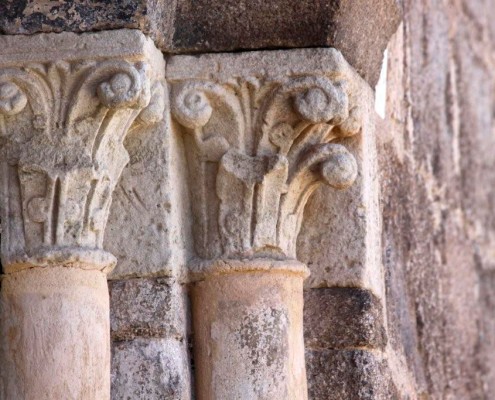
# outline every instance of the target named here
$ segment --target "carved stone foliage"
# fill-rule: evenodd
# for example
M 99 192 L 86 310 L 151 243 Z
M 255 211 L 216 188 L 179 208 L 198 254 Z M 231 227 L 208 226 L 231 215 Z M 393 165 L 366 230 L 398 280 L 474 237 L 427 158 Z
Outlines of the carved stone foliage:
M 172 114 L 184 133 L 194 217 L 195 242 L 198 255 L 204 259 L 231 259 L 265 257 L 276 259 L 296 259 L 296 241 L 303 216 L 303 211 L 308 199 L 321 182 L 338 189 L 344 189 L 352 184 L 358 173 L 356 160 L 348 150 L 339 143 L 339 139 L 357 134 L 361 127 L 362 108 L 352 89 L 351 77 L 345 68 L 294 74 L 289 66 L 273 66 L 279 73 L 274 77 L 255 70 L 229 77 L 221 73 L 208 77 L 168 77 L 171 87 Z M 258 52 L 258 57 L 277 52 Z
M 124 138 L 135 121 L 154 122 L 163 115 L 163 85 L 158 81 L 153 81 L 147 61 L 112 58 L 94 59 L 34 62 L 0 68 L 0 117 L 1 187 L 3 191 L 3 203 L 2 259 L 6 271 L 34 264 L 81 263 L 88 268 L 105 268 L 116 262 L 113 256 L 101 250 L 112 194 L 122 170 L 128 161 L 128 155 L 123 145 Z

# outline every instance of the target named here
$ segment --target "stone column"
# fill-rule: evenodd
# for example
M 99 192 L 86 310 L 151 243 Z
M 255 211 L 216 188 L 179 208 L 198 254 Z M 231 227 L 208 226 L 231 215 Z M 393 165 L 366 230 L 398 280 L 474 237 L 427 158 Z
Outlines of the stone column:
M 162 118 L 164 62 L 161 53 L 140 32 L 123 30 L 94 34 L 77 35 L 68 33 L 0 38 L 0 128 L 2 255 L 3 274 L 1 296 L 0 399 L 69 399 L 102 400 L 110 398 L 110 370 L 109 303 L 106 275 L 116 263 L 115 257 L 101 248 L 113 191 L 128 157 L 122 142 L 135 123 L 152 123 Z
M 339 190 L 349 187 L 358 175 L 356 158 L 341 144 L 360 131 L 364 107 L 360 92 L 362 81 L 337 50 L 331 49 L 254 52 L 250 53 L 171 57 L 168 61 L 166 77 L 170 85 L 172 115 L 184 136 L 194 220 L 193 226 L 197 259 L 191 263 L 193 317 L 197 394 L 200 400 L 229 399 L 280 399 L 301 400 L 307 398 L 302 319 L 303 303 L 303 281 L 309 269 L 296 258 L 296 242 L 307 200 L 322 182 Z

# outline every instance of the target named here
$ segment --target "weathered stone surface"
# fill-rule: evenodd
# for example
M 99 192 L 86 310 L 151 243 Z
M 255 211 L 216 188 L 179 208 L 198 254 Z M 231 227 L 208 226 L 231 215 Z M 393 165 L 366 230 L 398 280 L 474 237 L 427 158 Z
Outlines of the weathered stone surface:
M 309 398 L 313 400 L 340 400 L 344 399 L 361 400 L 398 400 L 403 398 L 399 397 L 389 376 L 385 361 L 378 355 L 371 351 L 358 349 L 354 350 L 306 350 L 306 357 L 308 380 Z
M 92 1 L 76 0 L 62 0 L 58 1 L 42 0 L 33 2 L 24 0 L 5 0 L 0 5 L 0 31 L 5 34 L 30 34 L 42 32 L 60 32 L 64 31 L 81 32 L 126 28 L 139 29 L 152 37 L 159 43 L 165 41 L 172 33 L 175 10 L 175 1 L 153 0 L 123 0 L 119 1 L 101 0 Z
M 306 47 L 330 46 L 341 50 L 345 57 L 372 86 L 377 82 L 384 50 L 391 35 L 395 32 L 400 20 L 400 9 L 396 0 L 352 0 L 309 0 L 299 1 L 287 0 L 271 1 L 255 0 L 241 2 L 234 0 L 211 1 L 207 0 L 179 0 L 177 4 L 177 14 L 173 39 L 172 51 L 229 51 L 243 49 Z
M 111 312 L 111 336 L 114 341 L 130 340 L 138 337 L 145 338 L 174 338 L 181 341 L 186 341 L 187 298 L 184 287 L 171 278 L 158 278 L 154 279 L 136 278 L 132 279 L 113 281 L 109 281 Z
M 338 142 L 347 147 L 356 158 L 359 172 L 355 183 L 345 191 L 337 191 L 330 187 L 322 185 L 308 201 L 305 210 L 300 233 L 297 239 L 297 258 L 309 266 L 311 274 L 304 284 L 308 288 L 337 287 L 359 287 L 371 290 L 379 299 L 384 297 L 384 285 L 381 261 L 379 190 L 377 178 L 377 163 L 375 137 L 374 109 L 366 107 L 362 115 L 362 128 L 358 136 L 342 139 Z M 369 89 L 362 87 L 359 91 L 359 96 L 363 104 L 374 104 Z
M 152 37 L 164 52 L 219 51 L 229 51 L 243 49 L 285 48 L 329 46 L 341 50 L 346 58 L 373 87 L 378 79 L 383 52 L 391 35 L 395 32 L 400 20 L 401 11 L 397 0 L 307 0 L 295 2 L 291 0 L 265 1 L 207 0 L 144 0 L 115 2 L 103 0 L 89 2 L 78 0 L 49 1 L 45 0 L 33 2 L 8 0 L 0 4 L 0 32 L 7 34 L 29 34 L 39 32 L 55 32 L 66 31 L 83 32 L 95 30 L 125 28 L 139 29 Z
M 389 341 L 391 348 L 389 359 L 395 366 L 391 370 L 402 398 L 461 399 L 492 399 L 495 395 L 494 343 L 495 339 L 493 302 L 495 291 L 494 280 L 495 218 L 495 166 L 494 147 L 495 65 L 493 56 L 495 47 L 494 2 L 462 0 L 445 3 L 437 1 L 425 3 L 406 1 L 405 23 L 389 49 L 387 123 L 380 130 L 379 160 L 382 172 L 383 234 L 383 259 L 386 270 Z
M 80 37 L 72 33 L 9 37 L 0 36 L 0 216 L 2 223 L 1 259 L 3 273 L 1 297 L 0 392 L 2 399 L 61 398 L 103 400 L 110 398 L 110 357 L 109 304 L 106 274 L 115 264 L 115 257 L 103 249 L 103 240 L 114 189 L 129 156 L 123 145 L 125 136 L 135 123 L 144 125 L 162 120 L 164 109 L 163 88 L 164 60 L 152 41 L 138 31 L 127 30 L 90 34 Z
M 103 250 L 103 241 L 113 191 L 129 156 L 122 143 L 133 123 L 145 124 L 157 122 L 163 117 L 163 89 L 164 59 L 151 41 L 140 32 L 128 30 L 88 34 L 81 38 L 71 33 L 57 34 L 42 34 L 29 37 L 20 36 L 0 37 L 0 127 L 1 184 L 5 194 L 2 198 L 2 265 L 5 273 L 40 266 L 69 264 L 75 268 L 110 270 L 115 264 L 114 256 Z
M 112 351 L 112 390 L 111 399 L 116 400 L 191 400 L 190 368 L 186 342 L 171 338 L 167 339 L 141 339 L 114 343 Z
M 199 400 L 232 399 L 254 400 L 287 399 L 302 400 L 307 399 L 306 377 L 304 361 L 303 322 L 303 306 L 302 302 L 303 276 L 281 272 L 268 272 L 241 272 L 211 277 L 204 281 L 195 283 L 192 289 L 193 321 L 195 344 L 194 349 L 196 373 L 196 395 Z
M 137 127 L 130 132 L 124 143 L 130 159 L 129 163 L 123 171 L 113 197 L 104 245 L 118 260 L 117 266 L 109 275 L 110 279 L 120 279 L 147 276 L 173 276 L 178 278 L 186 272 L 184 267 L 185 261 L 191 252 L 192 244 L 188 229 L 190 217 L 186 180 L 187 170 L 178 139 L 170 129 L 170 121 L 166 113 L 164 121 L 152 127 Z M 165 96 L 165 105 L 168 109 L 168 100 Z
M 304 293 L 305 308 L 304 317 L 305 347 L 312 349 L 342 349 L 356 347 L 364 347 L 382 349 L 386 343 L 386 337 L 384 323 L 384 317 L 380 300 L 368 290 L 357 288 L 322 288 L 318 289 L 307 289 Z
M 169 58 L 166 76 L 171 88 L 171 110 L 178 130 L 183 134 L 188 162 L 190 191 L 194 220 L 195 249 L 199 257 L 206 260 L 267 258 L 276 260 L 295 259 L 296 242 L 307 200 L 318 186 L 324 183 L 335 189 L 345 189 L 352 185 L 358 174 L 356 160 L 343 144 L 345 139 L 356 135 L 360 130 L 369 105 L 365 83 L 347 63 L 339 52 L 333 49 L 308 49 L 304 50 L 274 51 L 194 56 L 174 56 Z
M 7 275 L 3 278 L 0 299 L 0 399 L 78 399 L 99 400 L 108 399 L 110 395 L 110 342 L 108 312 L 109 308 L 107 283 L 105 274 L 96 270 L 86 271 L 78 268 L 53 267 L 49 268 L 34 268 Z

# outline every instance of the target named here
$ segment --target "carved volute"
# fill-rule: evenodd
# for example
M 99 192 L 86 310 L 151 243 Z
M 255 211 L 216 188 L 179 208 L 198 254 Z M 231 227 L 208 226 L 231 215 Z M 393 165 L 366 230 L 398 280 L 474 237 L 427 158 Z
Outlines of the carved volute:
M 190 186 L 193 207 L 196 251 L 202 259 L 243 259 L 266 258 L 274 260 L 294 260 L 296 256 L 296 241 L 301 225 L 305 205 L 316 188 L 323 183 L 342 190 L 352 185 L 358 173 L 356 159 L 338 140 L 360 132 L 362 113 L 360 99 L 355 96 L 355 75 L 338 51 L 331 49 L 317 49 L 256 53 L 217 57 L 218 64 L 203 57 L 198 63 L 190 57 L 173 57 L 167 70 L 167 79 L 171 87 L 172 115 L 183 131 L 190 175 Z M 328 62 L 319 64 L 312 61 L 311 51 L 319 53 L 317 59 Z M 195 65 L 194 71 L 187 76 L 182 65 Z M 297 71 L 283 65 L 298 66 Z
M 2 260 L 5 272 L 33 265 L 64 264 L 76 263 L 85 268 L 107 269 L 115 263 L 114 257 L 102 250 L 103 238 L 113 192 L 122 170 L 128 161 L 128 155 L 123 145 L 124 138 L 135 122 L 154 122 L 163 115 L 163 85 L 157 78 L 153 61 L 144 49 L 137 55 L 108 56 L 105 52 L 103 37 L 99 43 L 97 39 L 88 57 L 77 57 L 69 50 L 62 50 L 53 58 L 42 49 L 27 60 L 18 61 L 15 56 L 0 63 L 0 132 L 2 207 Z M 147 44 L 143 36 L 141 45 Z

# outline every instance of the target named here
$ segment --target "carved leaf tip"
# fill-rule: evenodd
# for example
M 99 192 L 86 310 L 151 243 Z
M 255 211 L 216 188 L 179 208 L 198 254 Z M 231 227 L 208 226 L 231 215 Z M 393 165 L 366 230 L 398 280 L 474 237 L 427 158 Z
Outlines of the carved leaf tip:
M 153 125 L 159 122 L 164 119 L 165 105 L 165 94 L 163 85 L 159 82 L 155 82 L 151 90 L 151 98 L 149 103 L 147 107 L 142 110 L 138 118 L 141 123 L 145 125 Z
M 27 104 L 27 98 L 23 91 L 19 87 L 19 86 L 12 82 L 5 82 L 0 84 L 0 113 L 5 115 L 10 116 L 20 113 L 24 109 Z
M 192 83 L 179 86 L 176 90 L 172 107 L 173 114 L 179 123 L 188 128 L 193 129 L 201 127 L 207 124 L 211 117 L 213 110 L 206 95 L 197 84 Z
M 356 179 L 358 174 L 358 167 L 355 157 L 347 150 L 345 146 L 335 143 L 328 143 L 314 146 L 309 152 L 298 166 L 298 171 L 302 172 L 309 170 L 319 173 L 324 182 L 331 187 L 341 190 L 350 187 Z
M 97 91 L 98 97 L 103 105 L 109 108 L 116 109 L 114 108 L 134 107 L 138 108 L 147 105 L 150 99 L 149 93 L 146 93 L 146 84 L 144 75 L 142 69 L 140 71 L 133 66 L 129 66 L 114 74 L 110 79 L 99 84 Z
M 355 158 L 344 146 L 337 144 L 328 144 L 326 147 L 326 159 L 320 165 L 320 173 L 325 183 L 333 188 L 341 190 L 349 188 L 353 184 L 357 177 L 358 173 L 358 166 Z
M 294 101 L 295 109 L 302 118 L 313 123 L 321 123 L 330 122 L 336 126 L 346 120 L 348 116 L 348 98 L 347 94 L 340 85 L 333 84 L 327 81 L 318 81 L 319 85 L 298 93 L 294 97 Z

